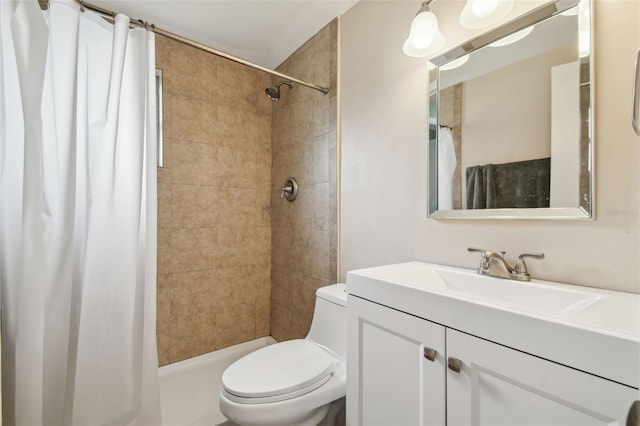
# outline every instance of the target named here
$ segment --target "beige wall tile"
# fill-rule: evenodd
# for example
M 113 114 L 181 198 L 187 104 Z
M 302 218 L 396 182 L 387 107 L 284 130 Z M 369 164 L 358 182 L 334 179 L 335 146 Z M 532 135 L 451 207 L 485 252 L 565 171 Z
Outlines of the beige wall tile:
M 173 144 L 172 183 L 177 184 L 206 185 L 212 186 L 216 184 L 218 161 L 217 151 L 215 145 L 209 144 L 185 142 L 176 139 Z
M 157 274 L 169 274 L 171 271 L 171 228 L 159 228 L 157 235 Z
M 256 303 L 255 312 L 255 318 L 256 322 L 255 329 L 255 338 L 265 337 L 270 335 L 271 326 L 270 323 L 270 299 L 266 298 L 261 304 Z
M 337 247 L 337 198 L 329 198 L 329 228 L 328 226 L 329 234 L 329 245 L 330 249 L 336 249 Z
M 170 274 L 171 300 L 171 348 L 170 353 L 171 363 L 214 350 L 215 344 L 216 319 L 214 312 L 216 305 L 215 292 L 216 274 L 214 270 Z
M 158 276 L 157 301 L 157 340 L 159 364 L 164 365 L 170 363 L 170 355 L 171 341 L 170 337 L 171 315 L 170 307 L 171 305 L 171 296 L 168 275 L 159 275 Z
M 316 254 L 314 262 L 311 265 L 311 276 L 315 278 L 319 278 L 329 282 L 332 277 L 328 274 L 329 270 L 329 254 L 330 252 L 328 231 L 324 230 L 313 230 L 311 233 L 311 251 Z
M 253 148 L 258 137 L 258 128 L 252 116 L 257 114 L 248 114 L 243 108 L 222 105 L 218 105 L 219 133 L 218 132 L 220 146 L 227 147 L 233 149 L 242 149 L 249 150 Z
M 312 229 L 317 230 L 328 230 L 330 221 L 335 214 L 333 210 L 330 209 L 329 188 L 329 183 L 321 183 L 319 184 L 312 185 L 313 201 L 313 209 L 312 207 L 313 216 Z
M 224 268 L 233 266 L 252 265 L 269 265 L 271 256 L 271 227 L 254 227 L 226 226 L 220 228 L 218 233 L 219 237 L 219 250 L 217 264 L 218 268 Z
M 252 266 L 242 265 L 238 266 L 218 269 L 219 280 L 216 286 L 216 297 L 220 305 L 227 305 L 229 306 L 254 303 L 255 299 L 255 293 L 253 289 L 252 276 L 253 271 Z
M 158 44 L 158 60 L 163 69 L 165 94 L 164 131 L 166 139 L 165 169 L 158 172 L 158 253 L 159 289 L 158 343 L 161 362 L 173 362 L 271 333 L 278 340 L 306 336 L 312 318 L 316 287 L 330 283 L 335 276 L 336 242 L 336 197 L 336 100 L 302 87 L 283 88 L 282 99 L 277 105 L 267 99 L 263 90 L 273 82 L 269 76 L 163 39 Z M 335 21 L 301 47 L 281 68 L 284 72 L 325 85 L 336 85 L 337 25 Z M 296 176 L 300 185 L 299 197 L 293 204 L 279 199 L 279 190 L 288 176 Z
M 215 228 L 173 228 L 171 231 L 171 272 L 182 272 L 211 269 L 215 267 L 216 258 L 218 254 L 217 231 Z
M 329 32 L 330 34 L 329 46 L 330 52 L 330 61 L 329 66 L 330 72 L 329 91 L 328 95 L 331 100 L 335 100 L 337 97 L 337 72 L 332 72 L 331 70 L 338 70 L 338 54 L 337 49 L 332 47 L 338 45 L 338 19 L 334 19 L 330 24 Z M 330 123 L 329 129 L 335 129 L 336 127 L 334 123 Z
M 216 314 L 216 321 L 217 327 L 215 340 L 216 342 L 216 348 L 222 348 L 248 341 L 254 339 L 255 333 L 255 326 L 254 303 L 249 304 L 231 305 L 226 305 L 220 308 Z
M 168 65 L 171 70 L 171 79 L 170 83 L 172 92 L 182 94 L 194 98 L 209 100 L 214 98 L 217 78 L 217 68 L 219 59 L 213 55 L 206 53 L 194 48 L 179 44 L 173 43 L 168 50 Z
M 266 227 L 271 227 L 271 188 L 269 187 L 265 189 L 263 188 L 258 188 L 256 195 L 256 226 L 263 227 L 268 226 Z
M 255 109 L 256 100 L 258 96 L 263 96 L 264 88 L 262 92 L 256 91 L 256 81 L 261 73 L 246 66 L 228 61 L 220 61 L 218 68 L 218 83 L 216 86 L 217 101 L 222 105 L 249 110 Z
M 331 247 L 329 254 L 329 265 L 328 276 L 329 278 L 328 283 L 335 283 L 339 282 L 338 265 L 338 259 L 337 255 L 338 255 L 337 249 Z
M 229 227 L 254 227 L 256 222 L 256 190 L 252 188 L 218 188 L 218 224 L 220 228 Z
M 335 146 L 329 148 L 329 161 L 328 159 L 329 167 L 329 191 L 328 196 L 331 198 L 337 198 L 337 171 L 338 167 L 337 162 L 337 150 Z
M 185 185 L 179 185 L 173 184 L 171 194 L 171 226 L 179 228 L 213 228 L 217 226 L 218 212 L 218 205 L 217 188 L 209 186 Z
M 270 315 L 271 293 L 271 266 L 268 264 L 263 266 L 257 266 L 254 278 L 255 304 L 255 315 L 256 319 L 255 330 L 255 338 L 267 336 L 270 334 Z
M 178 139 L 184 141 L 203 143 L 215 144 L 217 137 L 218 121 L 217 110 L 214 104 L 209 101 L 191 98 L 183 95 L 173 94 L 171 97 L 171 135 L 173 139 Z
M 282 341 L 292 339 L 290 332 L 291 324 L 291 313 L 285 306 L 277 302 L 272 299 L 271 304 L 271 336 L 277 341 Z
M 170 355 L 171 347 L 171 333 L 162 329 L 158 329 L 157 336 L 158 360 L 159 366 L 167 365 L 167 364 L 171 363 L 171 353 Z
M 218 186 L 230 188 L 256 188 L 258 172 L 257 163 L 257 151 L 253 149 L 249 150 L 245 149 L 235 149 L 227 147 L 220 147 L 218 150 L 219 166 L 218 171 Z
M 324 183 L 329 181 L 329 150 L 328 145 L 329 139 L 329 135 L 327 133 L 314 137 L 312 143 L 312 157 L 313 161 L 312 170 L 312 183 Z
M 157 182 L 162 183 L 171 183 L 171 169 L 167 167 L 157 167 Z
M 163 74 L 162 81 L 163 85 L 162 92 L 162 118 L 163 124 L 162 122 L 163 139 L 172 139 L 172 98 L 169 85 L 168 84 L 169 79 L 168 76 L 168 71 L 163 70 Z M 165 164 L 169 165 L 171 163 L 166 161 L 165 160 Z M 166 154 L 164 159 L 167 160 Z
M 164 167 L 158 170 L 158 272 L 158 346 L 160 363 L 164 364 L 192 357 L 222 347 L 270 334 L 271 242 L 270 194 L 271 190 L 271 103 L 263 93 L 270 82 L 270 75 L 227 61 L 158 36 L 157 41 L 157 64 L 163 71 L 163 98 Z M 220 126 L 219 111 L 224 125 Z
M 337 115 L 337 103 L 328 96 L 297 87 L 290 91 L 284 91 L 282 101 L 272 107 L 272 188 L 271 197 L 272 243 L 271 334 L 278 340 L 304 337 L 308 332 L 312 317 L 315 300 L 315 290 L 320 286 L 333 283 L 337 274 L 337 264 L 336 250 L 329 246 L 336 245 L 337 239 L 328 234 L 337 230 L 336 184 L 337 120 L 330 115 Z M 321 84 L 328 85 L 337 81 L 337 20 L 300 47 L 278 70 Z M 289 203 L 280 201 L 278 191 L 288 176 L 295 176 L 299 185 L 299 195 L 295 202 Z
M 172 189 L 170 184 L 162 182 L 158 182 L 157 190 L 158 202 L 158 211 L 157 216 L 158 224 L 158 228 L 167 228 L 171 226 L 172 220 Z

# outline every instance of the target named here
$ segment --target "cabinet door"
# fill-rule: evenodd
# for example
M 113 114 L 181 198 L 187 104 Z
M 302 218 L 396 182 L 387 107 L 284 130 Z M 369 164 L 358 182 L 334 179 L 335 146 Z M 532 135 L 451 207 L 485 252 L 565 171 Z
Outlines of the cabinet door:
M 506 426 L 521 425 L 552 426 L 624 425 L 628 410 L 634 400 L 638 398 L 638 390 L 595 376 L 459 332 L 447 328 L 447 356 L 462 361 L 459 374 L 449 368 L 447 374 L 447 413 L 448 425 L 477 425 Z
M 353 296 L 349 296 L 347 387 L 347 423 L 352 426 L 360 425 L 371 426 L 394 426 L 445 425 L 445 333 L 443 327 L 430 322 Z M 435 351 L 433 361 L 428 359 L 431 355 L 428 350 Z

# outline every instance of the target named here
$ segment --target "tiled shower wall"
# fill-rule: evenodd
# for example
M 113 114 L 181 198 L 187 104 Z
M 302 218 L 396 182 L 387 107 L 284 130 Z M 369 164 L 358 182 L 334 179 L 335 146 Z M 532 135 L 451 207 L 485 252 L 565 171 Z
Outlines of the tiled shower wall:
M 337 47 L 338 23 L 337 18 L 301 47 L 277 69 L 283 73 L 330 88 L 328 95 L 298 85 L 289 90 L 286 85 L 281 86 L 282 98 L 272 106 L 272 257 L 271 334 L 277 340 L 304 337 L 309 329 L 313 313 L 316 288 L 336 282 L 337 274 L 337 166 L 337 90 Z M 299 185 L 299 194 L 295 201 L 289 202 L 279 197 L 279 192 L 288 177 L 295 177 Z M 274 78 L 276 84 L 281 79 Z
M 270 205 L 271 175 L 271 103 L 264 94 L 264 89 L 272 83 L 269 75 L 157 36 L 156 40 L 157 66 L 163 70 L 163 97 L 164 167 L 158 169 L 158 296 L 157 329 L 159 360 L 162 365 L 270 334 L 271 225 Z

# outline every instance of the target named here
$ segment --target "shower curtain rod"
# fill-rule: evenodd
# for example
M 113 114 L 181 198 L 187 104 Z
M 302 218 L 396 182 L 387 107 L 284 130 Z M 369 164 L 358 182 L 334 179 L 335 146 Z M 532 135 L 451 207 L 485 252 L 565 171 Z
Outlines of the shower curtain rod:
M 326 95 L 330 89 L 298 79 L 243 59 L 222 51 L 190 39 L 160 28 L 143 20 L 137 19 L 130 19 L 130 24 L 139 27 L 175 41 L 179 42 L 226 59 L 267 73 L 286 80 L 321 92 Z M 104 15 L 115 17 L 117 13 L 80 0 L 75 0 L 80 4 L 81 8 L 85 8 Z M 48 8 L 48 0 L 37 0 L 44 11 Z

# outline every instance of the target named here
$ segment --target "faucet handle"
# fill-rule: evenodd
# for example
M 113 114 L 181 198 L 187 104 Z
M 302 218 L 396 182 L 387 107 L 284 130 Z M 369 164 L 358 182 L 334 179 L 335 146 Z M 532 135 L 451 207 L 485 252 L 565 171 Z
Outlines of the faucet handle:
M 545 257 L 544 253 L 524 253 L 519 256 L 517 260 L 516 264 L 514 268 L 514 272 L 518 274 L 528 274 L 527 268 L 524 258 L 531 258 L 535 259 L 540 260 L 544 259 Z
M 484 257 L 484 255 L 486 251 L 485 249 L 470 247 L 468 247 L 467 250 L 469 252 L 478 252 L 482 254 Z
M 478 273 L 482 274 L 486 272 L 489 268 L 489 262 L 486 256 L 487 250 L 479 248 L 469 247 L 467 249 L 468 252 L 476 252 L 481 253 L 481 256 L 480 265 L 478 269 Z

